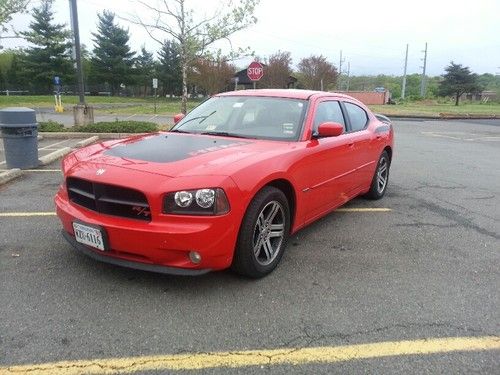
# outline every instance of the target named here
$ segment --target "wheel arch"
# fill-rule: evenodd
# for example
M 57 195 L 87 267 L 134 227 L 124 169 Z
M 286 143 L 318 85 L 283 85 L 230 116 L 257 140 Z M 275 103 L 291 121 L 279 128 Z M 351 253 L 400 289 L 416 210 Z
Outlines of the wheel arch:
M 388 153 L 389 159 L 390 164 L 392 161 L 392 147 L 390 146 L 386 146 L 383 151 L 385 151 Z
M 258 191 L 267 186 L 273 187 L 282 191 L 286 197 L 289 205 L 290 213 L 290 230 L 292 230 L 295 222 L 297 201 L 295 189 L 290 181 L 284 178 L 276 178 L 264 184 Z

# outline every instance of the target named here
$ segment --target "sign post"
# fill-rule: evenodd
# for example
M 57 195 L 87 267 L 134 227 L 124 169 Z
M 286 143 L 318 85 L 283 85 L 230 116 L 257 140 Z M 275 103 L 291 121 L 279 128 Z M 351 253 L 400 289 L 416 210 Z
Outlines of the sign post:
M 152 84 L 154 91 L 154 114 L 156 114 L 157 110 L 156 102 L 157 98 L 158 78 L 153 78 L 152 80 Z
M 61 87 L 62 85 L 61 80 L 59 76 L 54 76 L 53 83 L 54 81 L 55 101 L 55 112 L 60 113 L 64 112 L 64 109 L 62 105 L 61 94 Z
M 260 62 L 254 61 L 248 66 L 247 71 L 247 75 L 250 80 L 253 81 L 253 88 L 256 89 L 256 82 L 260 80 L 263 77 L 264 73 L 263 66 Z

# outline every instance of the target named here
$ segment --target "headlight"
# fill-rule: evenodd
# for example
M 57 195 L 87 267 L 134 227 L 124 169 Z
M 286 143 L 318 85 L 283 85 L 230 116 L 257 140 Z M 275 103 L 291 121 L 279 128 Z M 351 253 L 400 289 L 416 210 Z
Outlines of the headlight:
M 163 212 L 169 214 L 200 215 L 220 215 L 228 213 L 230 208 L 226 195 L 222 189 L 218 188 L 202 188 L 204 189 L 186 190 L 168 193 L 164 199 L 164 205 Z

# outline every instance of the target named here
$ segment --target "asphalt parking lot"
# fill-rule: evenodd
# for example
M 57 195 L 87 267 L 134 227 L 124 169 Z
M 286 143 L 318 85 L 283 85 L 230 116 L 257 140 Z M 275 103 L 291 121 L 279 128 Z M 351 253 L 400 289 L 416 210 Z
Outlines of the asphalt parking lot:
M 58 151 L 66 147 L 75 148 L 78 143 L 85 138 L 61 139 L 42 139 L 44 138 L 38 140 L 38 157 L 41 158 L 55 151 Z M 4 145 L 2 141 L 0 141 L 0 173 L 4 170 L 8 169 L 6 163 L 5 156 L 5 152 Z
M 344 208 L 386 208 L 391 210 L 348 210 L 333 213 L 294 235 L 277 271 L 258 281 L 240 278 L 227 271 L 196 277 L 176 277 L 136 271 L 99 263 L 75 253 L 61 236 L 52 198 L 62 178 L 57 162 L 44 168 L 45 172 L 29 172 L 0 188 L 0 373 L 17 371 L 35 373 L 48 363 L 47 373 L 114 373 L 123 370 L 162 374 L 176 368 L 187 373 L 295 373 L 299 374 L 364 373 L 498 373 L 500 363 L 500 121 L 395 121 L 396 146 L 387 196 L 378 202 L 356 199 Z M 475 347 L 466 340 L 477 340 Z

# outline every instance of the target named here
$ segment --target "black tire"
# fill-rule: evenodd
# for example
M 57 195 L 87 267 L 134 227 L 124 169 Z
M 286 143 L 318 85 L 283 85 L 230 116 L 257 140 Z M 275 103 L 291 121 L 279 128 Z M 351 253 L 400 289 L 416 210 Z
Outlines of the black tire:
M 267 186 L 258 192 L 251 202 L 246 212 L 241 225 L 231 268 L 236 273 L 252 278 L 261 278 L 273 271 L 280 262 L 287 244 L 290 230 L 290 214 L 288 201 L 282 190 Z
M 376 200 L 381 199 L 385 194 L 389 180 L 390 160 L 388 153 L 384 150 L 379 159 L 371 184 L 370 189 L 365 197 L 369 199 Z

